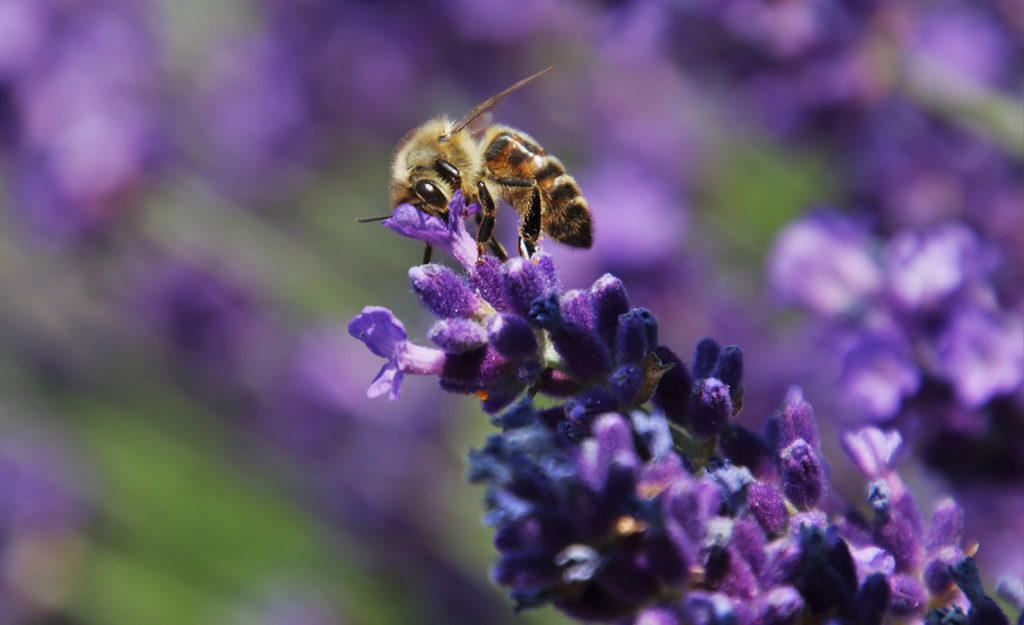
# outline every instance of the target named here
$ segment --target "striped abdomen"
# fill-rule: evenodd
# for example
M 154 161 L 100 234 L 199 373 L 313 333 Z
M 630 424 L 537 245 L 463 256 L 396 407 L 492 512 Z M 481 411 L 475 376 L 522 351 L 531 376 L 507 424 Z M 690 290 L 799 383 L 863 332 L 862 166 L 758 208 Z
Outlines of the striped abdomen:
M 573 178 L 567 174 L 560 160 L 548 154 L 530 138 L 523 133 L 507 127 L 492 127 L 485 137 L 487 142 L 484 153 L 484 163 L 489 179 L 502 187 L 504 198 L 514 205 L 517 211 L 524 214 L 533 183 L 539 187 L 542 199 L 541 220 L 541 229 L 557 241 L 571 246 L 589 248 L 592 243 L 591 219 L 587 204 Z

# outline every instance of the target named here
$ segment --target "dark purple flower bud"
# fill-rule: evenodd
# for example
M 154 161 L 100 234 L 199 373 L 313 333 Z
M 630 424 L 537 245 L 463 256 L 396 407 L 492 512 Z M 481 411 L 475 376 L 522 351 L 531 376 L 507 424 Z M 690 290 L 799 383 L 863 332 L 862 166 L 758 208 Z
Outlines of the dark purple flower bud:
M 508 314 L 492 315 L 487 319 L 487 331 L 491 344 L 498 353 L 509 360 L 517 361 L 537 355 L 538 345 L 534 329 L 527 321 L 520 317 Z
M 481 407 L 486 414 L 493 414 L 509 406 L 525 389 L 527 384 L 517 378 L 502 377 L 496 383 L 491 385 L 482 393 L 477 393 L 482 397 Z
M 956 584 L 963 592 L 971 603 L 971 607 L 968 613 L 968 625 L 1009 625 L 1009 620 L 992 598 L 986 595 L 976 563 L 970 556 L 949 567 L 949 572 Z
M 881 573 L 873 573 L 866 578 L 859 591 L 854 608 L 853 625 L 881 625 L 884 615 L 889 604 L 890 587 L 887 577 Z
M 542 553 L 501 557 L 492 570 L 492 578 L 499 584 L 522 590 L 542 589 L 559 583 L 561 579 L 561 571 L 549 554 Z
M 467 317 L 474 315 L 479 309 L 479 299 L 462 278 L 446 267 L 436 264 L 429 264 L 413 267 L 409 271 L 409 276 L 413 289 L 429 312 L 440 318 Z
M 811 405 L 804 400 L 801 387 L 793 386 L 789 390 L 786 398 L 776 413 L 766 424 L 766 436 L 776 449 L 782 449 L 798 439 L 803 439 L 815 450 L 820 449 L 820 438 Z
M 757 597 L 754 609 L 754 623 L 761 625 L 794 625 L 804 610 L 804 602 L 801 596 L 792 586 L 780 586 L 761 594 Z
M 610 375 L 608 381 L 608 387 L 614 397 L 623 405 L 633 405 L 638 397 L 643 386 L 644 379 L 640 368 L 635 365 L 629 365 L 621 366 Z
M 593 302 L 595 326 L 598 334 L 609 348 L 615 344 L 616 330 L 620 315 L 627 313 L 630 308 L 625 288 L 621 280 L 609 274 L 605 274 L 594 283 L 590 290 Z
M 849 613 L 853 605 L 857 588 L 856 570 L 847 546 L 832 526 L 825 532 L 816 526 L 805 525 L 800 527 L 799 540 L 801 549 L 799 578 L 795 584 L 812 612 L 816 614 L 837 610 L 841 613 Z
M 725 457 L 737 465 L 748 467 L 756 478 L 766 481 L 773 479 L 776 474 L 776 469 L 774 459 L 763 439 L 755 433 L 735 423 L 731 423 L 726 426 L 719 438 L 719 443 Z
M 689 404 L 693 381 L 687 368 L 682 362 L 669 348 L 661 346 L 654 352 L 664 365 L 674 365 L 661 378 L 652 398 L 653 404 L 664 412 L 667 419 L 675 424 L 684 426 L 688 425 L 687 409 Z
M 566 369 L 572 376 L 582 381 L 592 381 L 604 376 L 611 370 L 611 359 L 608 349 L 598 336 L 585 328 L 574 324 L 566 324 L 558 331 L 549 331 L 552 344 L 562 359 Z
M 720 380 L 731 388 L 739 388 L 742 380 L 743 372 L 743 354 L 741 349 L 735 345 L 729 345 L 722 350 L 718 357 L 712 376 Z
M 637 364 L 647 352 L 657 348 L 657 322 L 651 314 L 645 309 L 634 309 L 620 316 L 618 326 L 616 330 L 616 362 L 620 364 Z
M 608 558 L 607 563 L 596 582 L 608 594 L 619 601 L 629 605 L 641 605 L 649 600 L 659 589 L 659 581 L 649 568 L 646 558 L 646 554 L 619 549 L 612 552 Z
M 889 581 L 890 589 L 889 610 L 898 617 L 910 616 L 922 612 L 925 606 L 927 598 L 926 590 L 915 576 L 898 574 L 891 577 Z
M 503 265 L 495 256 L 484 256 L 481 263 L 471 272 L 471 282 L 482 298 L 486 301 L 496 310 L 502 312 L 509 312 L 509 306 L 505 297 L 505 281 L 502 269 Z
M 721 351 L 720 345 L 711 337 L 704 337 L 698 341 L 695 350 L 693 365 L 693 374 L 696 379 L 706 378 L 712 376 Z
M 698 381 L 693 387 L 689 411 L 689 428 L 698 438 L 711 438 L 717 436 L 726 427 L 732 414 L 733 407 L 729 394 L 729 389 L 720 381 L 714 378 L 705 378 Z
M 436 322 L 428 333 L 428 338 L 436 345 L 444 351 L 450 353 L 460 353 L 477 349 L 487 344 L 488 340 L 488 335 L 484 328 L 474 321 L 469 319 L 455 318 L 451 319 L 442 319 Z
M 615 411 L 618 407 L 617 400 L 604 387 L 598 386 L 581 393 L 567 401 L 564 406 L 564 417 L 574 424 L 589 430 L 592 420 L 597 416 L 604 413 Z
M 813 507 L 821 500 L 827 488 L 825 470 L 817 451 L 802 439 L 796 439 L 779 453 L 780 479 L 785 496 L 796 506 L 805 509 Z
M 748 487 L 748 508 L 765 532 L 773 536 L 783 533 L 788 527 L 788 513 L 782 495 L 773 487 L 765 483 L 757 482 Z
M 557 297 L 554 293 L 546 296 L 536 298 L 529 306 L 527 316 L 532 322 L 541 328 L 550 332 L 559 332 L 563 330 L 565 325 L 561 313 Z
M 964 557 L 963 553 L 958 547 L 948 546 L 938 550 L 925 565 L 922 577 L 931 595 L 941 595 L 952 589 L 954 581 L 949 572 L 949 567 L 961 561 Z
M 569 322 L 593 330 L 594 328 L 594 313 L 592 297 L 588 291 L 576 289 L 564 293 L 560 301 L 560 305 L 564 318 Z
M 926 551 L 932 552 L 947 546 L 959 547 L 963 538 L 964 528 L 964 512 L 956 502 L 950 498 L 946 498 L 938 504 L 931 520 L 931 524 L 927 535 L 925 547 Z
M 731 548 L 721 548 L 713 545 L 705 564 L 705 580 L 709 587 L 722 591 L 735 598 L 747 600 L 753 599 L 757 592 L 758 585 L 756 576 L 752 570 L 750 564 Z
M 554 289 L 549 285 L 547 276 L 538 264 L 517 256 L 504 264 L 505 290 L 506 301 L 512 312 L 524 317 L 529 315 L 532 303 L 537 299 L 553 293 Z M 557 297 L 554 303 L 557 309 Z

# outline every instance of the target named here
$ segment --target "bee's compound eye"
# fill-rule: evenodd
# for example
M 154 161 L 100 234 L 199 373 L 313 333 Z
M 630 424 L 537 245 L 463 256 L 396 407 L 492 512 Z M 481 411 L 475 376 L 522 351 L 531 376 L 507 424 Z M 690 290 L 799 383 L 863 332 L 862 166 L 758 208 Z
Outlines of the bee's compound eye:
M 447 205 L 447 201 L 443 193 L 436 184 L 428 180 L 421 180 L 415 183 L 414 188 L 415 193 L 425 202 L 434 206 L 443 207 Z

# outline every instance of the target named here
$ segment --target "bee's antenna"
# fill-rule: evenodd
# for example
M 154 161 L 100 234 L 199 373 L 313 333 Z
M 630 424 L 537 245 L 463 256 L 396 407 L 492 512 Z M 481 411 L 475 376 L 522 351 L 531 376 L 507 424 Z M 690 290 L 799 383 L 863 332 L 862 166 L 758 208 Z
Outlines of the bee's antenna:
M 382 216 L 373 217 L 365 218 L 361 218 L 357 219 L 357 223 L 370 223 L 384 220 L 393 216 L 391 215 L 386 215 Z
M 472 109 L 466 116 L 455 125 L 453 129 L 439 138 L 440 142 L 445 142 L 452 136 L 463 130 L 467 126 L 480 116 L 492 108 L 507 96 L 535 79 L 552 70 L 556 66 L 552 65 L 532 75 L 517 82 L 511 86 L 485 100 Z

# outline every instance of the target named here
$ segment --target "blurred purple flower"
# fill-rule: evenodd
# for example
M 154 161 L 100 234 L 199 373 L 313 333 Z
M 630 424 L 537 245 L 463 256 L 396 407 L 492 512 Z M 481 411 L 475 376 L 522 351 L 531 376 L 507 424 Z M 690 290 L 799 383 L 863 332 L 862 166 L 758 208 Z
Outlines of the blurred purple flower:
M 160 49 L 154 40 L 146 4 L 109 0 L 84 6 L 55 3 L 32 3 L 33 9 L 7 7 L 0 11 L 0 25 L 7 21 L 5 32 L 18 32 L 0 52 L 0 84 L 11 104 L 14 129 L 8 129 L 8 150 L 15 174 L 12 181 L 14 205 L 18 215 L 41 234 L 61 238 L 81 234 L 107 224 L 149 178 L 168 149 L 158 78 L 161 67 Z

